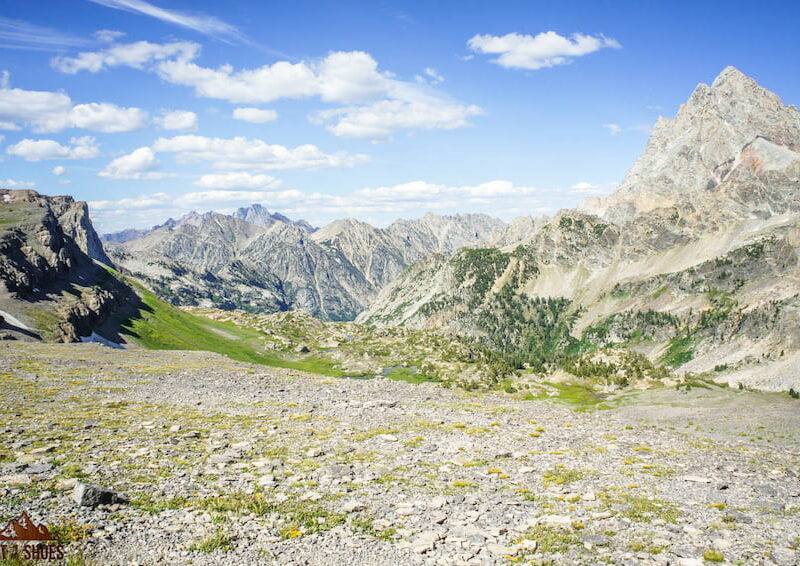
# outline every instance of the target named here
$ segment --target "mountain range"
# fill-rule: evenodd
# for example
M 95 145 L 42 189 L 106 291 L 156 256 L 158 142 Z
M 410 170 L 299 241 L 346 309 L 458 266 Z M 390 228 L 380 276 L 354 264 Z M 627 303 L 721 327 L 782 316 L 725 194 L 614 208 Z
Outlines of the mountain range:
M 498 362 L 509 371 L 596 371 L 586 355 L 610 349 L 627 349 L 677 372 L 707 373 L 723 380 L 767 389 L 797 387 L 800 373 L 800 111 L 729 66 L 712 83 L 698 85 L 674 119 L 658 119 L 645 149 L 614 194 L 589 199 L 550 218 L 518 217 L 509 224 L 482 214 L 438 216 L 429 213 L 416 220 L 399 220 L 384 229 L 348 217 L 318 228 L 253 205 L 232 213 L 192 213 L 149 229 L 103 235 L 102 243 L 88 220 L 87 206 L 68 197 L 44 197 L 31 191 L 1 191 L 5 204 L 0 218 L 0 277 L 6 294 L 56 302 L 60 312 L 85 311 L 97 313 L 60 330 L 59 339 L 70 341 L 108 318 L 109 313 L 130 302 L 136 281 L 173 305 L 240 309 L 258 314 L 302 308 L 322 320 L 350 320 L 376 327 L 441 329 L 498 353 Z M 82 297 L 83 311 L 68 298 Z
M 462 247 L 478 245 L 504 229 L 504 222 L 479 214 L 440 216 L 430 214 L 413 221 L 400 220 L 385 228 L 378 228 L 354 219 L 337 220 L 317 230 L 304 221 L 295 222 L 255 204 L 229 215 L 212 212 L 188 214 L 130 238 L 130 231 L 104 236 L 110 257 L 118 268 L 144 282 L 161 297 L 177 305 L 215 306 L 228 309 L 238 308 L 251 312 L 274 312 L 300 308 L 326 320 L 350 320 L 367 307 L 380 290 L 413 262 L 434 253 L 451 253 Z

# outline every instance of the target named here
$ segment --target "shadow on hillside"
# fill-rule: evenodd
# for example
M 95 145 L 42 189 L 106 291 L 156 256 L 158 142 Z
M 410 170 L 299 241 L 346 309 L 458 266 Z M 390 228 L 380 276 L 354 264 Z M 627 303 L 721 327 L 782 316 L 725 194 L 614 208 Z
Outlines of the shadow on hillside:
M 10 323 L 4 319 L 0 323 L 0 331 L 5 330 L 15 332 L 40 341 L 41 337 L 38 333 L 32 331 Z

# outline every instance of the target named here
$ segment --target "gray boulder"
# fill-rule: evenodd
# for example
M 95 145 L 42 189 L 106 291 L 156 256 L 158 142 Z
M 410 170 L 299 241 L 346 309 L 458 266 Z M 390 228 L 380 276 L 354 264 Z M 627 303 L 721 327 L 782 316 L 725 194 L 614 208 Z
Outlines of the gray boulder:
M 72 497 L 77 505 L 91 507 L 96 507 L 103 504 L 108 505 L 118 503 L 126 503 L 127 499 L 110 489 L 104 487 L 87 484 L 80 482 L 75 485 L 73 490 Z

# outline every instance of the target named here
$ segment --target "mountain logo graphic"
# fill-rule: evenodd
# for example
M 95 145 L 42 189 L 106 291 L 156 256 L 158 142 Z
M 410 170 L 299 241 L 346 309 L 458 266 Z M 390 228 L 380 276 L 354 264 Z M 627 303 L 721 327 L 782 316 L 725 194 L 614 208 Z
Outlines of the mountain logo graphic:
M 24 541 L 55 541 L 54 537 L 50 534 L 48 528 L 43 524 L 36 524 L 24 510 L 17 518 L 10 520 L 7 524 L 0 532 L 0 541 L 9 541 L 13 542 Z

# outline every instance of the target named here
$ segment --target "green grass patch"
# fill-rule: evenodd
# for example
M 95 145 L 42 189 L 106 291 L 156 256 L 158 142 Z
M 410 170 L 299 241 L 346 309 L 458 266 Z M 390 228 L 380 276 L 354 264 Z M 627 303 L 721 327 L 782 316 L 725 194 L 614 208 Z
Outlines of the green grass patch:
M 666 350 L 657 361 L 661 364 L 673 368 L 678 367 L 686 363 L 692 359 L 694 355 L 694 339 L 690 336 L 680 336 L 671 339 Z
M 602 493 L 599 498 L 609 504 L 619 504 L 624 506 L 625 508 L 619 512 L 619 516 L 625 517 L 633 521 L 649 523 L 656 519 L 660 519 L 668 523 L 676 523 L 680 516 L 678 509 L 671 502 L 628 493 L 618 494 Z
M 557 391 L 556 395 L 541 394 L 537 395 L 527 393 L 524 397 L 525 400 L 553 400 L 567 405 L 579 412 L 584 412 L 594 410 L 605 410 L 613 408 L 611 404 L 605 399 L 599 396 L 589 388 L 578 385 L 563 383 L 544 382 L 548 386 Z
M 390 379 L 397 381 L 402 381 L 413 384 L 418 384 L 428 382 L 441 382 L 441 380 L 435 377 L 417 372 L 410 368 L 394 368 L 384 376 Z
M 717 563 L 724 562 L 725 559 L 723 553 L 715 550 L 706 550 L 703 554 L 703 558 L 705 562 Z
M 537 542 L 537 552 L 544 553 L 561 553 L 566 552 L 580 546 L 580 537 L 571 529 L 541 525 L 537 525 L 529 528 L 517 541 L 518 542 L 525 540 L 533 540 Z
M 554 485 L 561 485 L 568 484 L 580 479 L 584 476 L 580 471 L 558 467 L 554 469 L 544 472 L 543 477 L 543 482 L 545 486 Z
M 194 551 L 208 553 L 219 550 L 224 552 L 230 550 L 232 547 L 232 538 L 227 535 L 223 529 L 218 528 L 214 534 L 191 545 L 189 549 L 190 551 Z
M 188 499 L 184 497 L 174 497 L 166 499 L 155 498 L 149 495 L 144 495 L 134 499 L 130 502 L 130 506 L 153 514 L 157 514 L 163 511 L 183 508 L 187 506 Z
M 328 530 L 345 523 L 347 518 L 345 514 L 335 513 L 316 503 L 294 500 L 289 500 L 281 502 L 267 500 L 260 494 L 250 495 L 242 494 L 216 497 L 204 499 L 196 504 L 201 508 L 221 513 L 227 512 L 239 514 L 253 514 L 257 516 L 264 516 L 268 514 L 278 514 L 285 525 L 280 529 L 280 533 L 283 538 L 295 538 L 302 535 Z
M 136 314 L 121 322 L 122 333 L 128 335 L 145 348 L 160 350 L 196 350 L 216 352 L 227 356 L 234 360 L 276 367 L 283 367 L 336 377 L 343 376 L 342 372 L 331 362 L 311 357 L 301 360 L 287 360 L 274 354 L 263 351 L 262 339 L 264 335 L 255 329 L 243 328 L 231 323 L 215 321 L 196 316 L 174 307 L 158 298 L 150 291 L 138 284 L 129 280 L 135 287 L 143 304 Z

